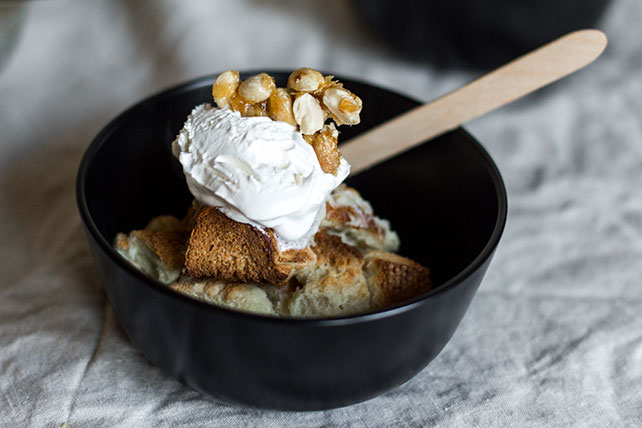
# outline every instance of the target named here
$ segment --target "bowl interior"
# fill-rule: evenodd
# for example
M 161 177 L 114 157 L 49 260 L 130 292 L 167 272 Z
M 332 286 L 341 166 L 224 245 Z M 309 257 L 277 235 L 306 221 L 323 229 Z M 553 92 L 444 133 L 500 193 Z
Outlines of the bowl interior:
M 437 288 L 492 252 L 498 241 L 505 221 L 506 209 L 505 189 L 497 169 L 483 148 L 464 130 L 458 129 L 347 180 L 371 202 L 377 215 L 390 220 L 393 229 L 399 233 L 402 244 L 400 253 L 422 263 L 431 269 L 433 282 Z M 88 223 L 93 223 L 103 244 L 110 247 L 116 233 L 142 228 L 152 217 L 162 214 L 184 215 L 192 198 L 187 188 L 179 163 L 171 154 L 170 145 L 194 105 L 212 102 L 210 88 L 215 76 L 208 76 L 169 90 L 143 101 L 128 110 L 109 124 L 94 141 L 88 150 L 79 174 L 79 191 L 85 200 L 89 215 Z M 390 91 L 342 78 L 345 86 L 363 98 L 362 124 L 341 130 L 340 140 L 344 140 L 417 105 L 416 101 Z M 284 86 L 288 74 L 271 72 L 279 86 Z

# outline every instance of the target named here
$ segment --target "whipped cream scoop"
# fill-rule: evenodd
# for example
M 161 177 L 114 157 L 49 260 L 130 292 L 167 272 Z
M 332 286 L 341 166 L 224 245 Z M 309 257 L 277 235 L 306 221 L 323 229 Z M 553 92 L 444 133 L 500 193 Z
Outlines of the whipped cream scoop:
M 273 229 L 280 249 L 301 248 L 309 244 L 325 212 L 325 199 L 350 173 L 350 165 L 343 158 L 335 175 L 323 172 L 313 148 L 304 139 L 294 126 L 265 117 L 241 117 L 240 113 L 203 104 L 194 108 L 172 145 L 172 151 L 182 165 L 188 187 L 194 197 L 202 204 L 216 207 L 231 219 L 263 229 L 268 228 Z

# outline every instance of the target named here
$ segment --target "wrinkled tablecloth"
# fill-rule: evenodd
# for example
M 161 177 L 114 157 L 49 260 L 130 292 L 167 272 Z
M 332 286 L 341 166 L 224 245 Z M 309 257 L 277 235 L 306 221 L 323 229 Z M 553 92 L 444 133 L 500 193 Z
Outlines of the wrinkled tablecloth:
M 421 427 L 642 427 L 642 24 L 642 1 L 614 0 L 601 24 L 611 43 L 597 63 L 547 89 L 468 124 L 467 128 L 480 140 L 495 159 L 508 187 L 509 215 L 504 237 L 479 291 L 455 335 L 439 356 L 413 379 L 388 394 L 352 407 L 320 412 L 284 412 L 256 410 L 209 399 L 159 372 L 131 343 L 116 320 L 98 279 L 81 227 L 74 196 L 74 178 L 83 151 L 102 126 L 121 111 L 146 95 L 189 79 L 227 69 L 293 69 L 304 65 L 366 80 L 427 101 L 472 79 L 476 72 L 437 69 L 428 64 L 402 60 L 370 38 L 346 0 L 329 2 L 269 0 L 111 1 L 51 0 L 29 2 L 23 30 L 14 52 L 0 74 L 0 418 L 2 427 L 192 427 Z

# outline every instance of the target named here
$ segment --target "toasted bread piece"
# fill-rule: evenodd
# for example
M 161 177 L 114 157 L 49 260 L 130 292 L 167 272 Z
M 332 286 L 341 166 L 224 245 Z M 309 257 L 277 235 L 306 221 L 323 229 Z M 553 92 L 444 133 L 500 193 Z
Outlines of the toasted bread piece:
M 277 285 L 287 285 L 293 267 L 314 262 L 314 253 L 308 248 L 300 250 L 289 250 L 282 253 L 278 250 L 276 240 L 271 231 L 262 231 L 248 224 L 240 223 L 229 218 L 214 207 L 203 207 L 196 213 L 185 256 L 183 274 L 192 277 L 209 277 L 213 279 L 237 283 L 264 282 Z
M 365 255 L 365 263 L 364 270 L 370 290 L 372 307 L 382 307 L 401 302 L 416 296 L 429 290 L 431 286 L 429 269 L 408 258 L 384 251 L 371 251 Z
M 174 230 L 176 231 L 166 230 L 167 231 L 146 229 L 131 232 L 131 236 L 134 237 L 151 250 L 154 254 L 158 256 L 161 261 L 166 264 L 169 269 L 175 269 L 180 270 L 183 265 L 188 233 L 186 230 Z
M 399 246 L 399 239 L 396 233 L 391 230 L 389 222 L 375 216 L 371 205 L 363 199 L 357 190 L 342 184 L 329 195 L 326 201 L 326 214 L 321 223 L 321 227 L 325 229 L 330 233 L 341 236 L 344 241 L 359 248 L 363 252 L 370 250 L 377 250 L 396 251 Z
M 158 216 L 150 221 L 145 229 L 132 231 L 127 235 L 120 233 L 116 236 L 115 245 L 117 251 L 145 273 L 164 283 L 171 283 L 179 277 L 184 261 L 184 255 L 189 232 L 184 222 L 172 216 Z
M 342 242 L 340 237 L 328 234 L 324 230 L 320 230 L 315 236 L 315 243 L 312 249 L 315 253 L 317 262 L 295 270 L 295 277 L 303 286 L 295 290 L 287 306 L 290 315 L 307 317 L 316 316 L 338 316 L 352 314 L 368 310 L 370 302 L 370 293 L 362 272 L 364 261 L 363 256 L 357 248 Z
M 269 314 L 276 314 L 275 309 L 272 303 L 264 290 L 255 284 L 245 284 L 229 283 L 208 279 L 202 279 L 183 277 L 180 280 L 170 285 L 172 289 L 200 300 L 210 303 L 250 312 Z

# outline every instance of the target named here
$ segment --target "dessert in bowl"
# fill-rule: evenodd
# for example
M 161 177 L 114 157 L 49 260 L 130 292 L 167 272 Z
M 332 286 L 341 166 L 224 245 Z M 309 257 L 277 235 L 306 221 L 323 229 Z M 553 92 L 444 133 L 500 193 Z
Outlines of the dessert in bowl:
M 332 76 L 325 76 L 312 68 L 300 68 L 291 73 L 285 88 L 277 87 L 273 77 L 263 72 L 241 81 L 238 71 L 229 70 L 216 77 L 212 91 L 215 105 L 204 103 L 194 107 L 172 145 L 172 152 L 182 166 L 188 188 L 195 198 L 182 220 L 167 214 L 156 217 L 143 229 L 117 234 L 114 245 L 120 254 L 153 278 L 168 284 L 170 288 L 204 301 L 240 310 L 291 317 L 338 317 L 384 308 L 428 291 L 430 287 L 429 270 L 414 260 L 398 255 L 399 240 L 387 221 L 376 216 L 370 204 L 354 189 L 342 184 L 351 167 L 338 148 L 339 126 L 359 124 L 362 101 Z
M 119 232 L 143 229 L 150 219 L 162 214 L 183 218 L 193 198 L 170 146 L 195 105 L 211 102 L 211 86 L 216 76 L 208 76 L 171 89 L 142 101 L 111 122 L 94 140 L 85 154 L 78 175 L 77 192 L 79 208 L 99 273 L 119 321 L 136 346 L 157 366 L 190 386 L 212 396 L 259 407 L 306 410 L 343 406 L 376 396 L 408 380 L 432 360 L 449 340 L 471 301 L 499 241 L 506 218 L 506 196 L 500 174 L 485 150 L 463 129 L 456 130 L 347 180 L 348 185 L 358 190 L 380 216 L 389 220 L 401 239 L 401 254 L 431 268 L 432 289 L 401 302 L 358 314 L 309 319 L 263 315 L 215 306 L 181 294 L 140 271 L 115 251 L 112 243 Z M 344 140 L 417 105 L 416 101 L 383 89 L 341 78 L 342 82 L 363 100 L 361 123 L 341 131 Z M 283 87 L 289 74 L 271 73 Z M 255 73 L 241 74 L 246 79 Z

